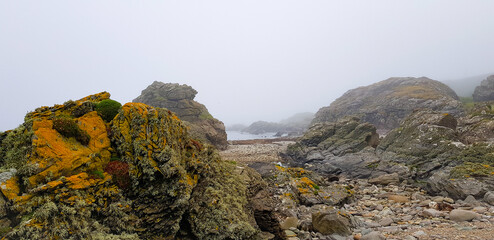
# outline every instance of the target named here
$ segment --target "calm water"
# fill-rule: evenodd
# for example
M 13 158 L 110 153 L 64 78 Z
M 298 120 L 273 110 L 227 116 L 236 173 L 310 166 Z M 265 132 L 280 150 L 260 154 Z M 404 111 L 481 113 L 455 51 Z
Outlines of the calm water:
M 274 135 L 277 133 L 267 133 L 258 135 L 240 132 L 241 131 L 226 131 L 227 135 L 227 140 L 242 140 L 261 139 L 269 139 L 276 138 Z

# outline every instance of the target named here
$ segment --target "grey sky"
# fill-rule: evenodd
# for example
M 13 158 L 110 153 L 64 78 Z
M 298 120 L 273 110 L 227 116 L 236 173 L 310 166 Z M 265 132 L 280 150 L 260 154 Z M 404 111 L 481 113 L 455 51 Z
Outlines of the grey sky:
M 125 104 L 138 96 L 142 90 L 154 81 L 186 83 L 199 91 L 196 100 L 206 105 L 213 115 L 227 124 L 248 123 L 258 120 L 278 121 L 298 112 L 317 111 L 320 107 L 328 105 L 347 90 L 395 76 L 426 76 L 437 80 L 467 77 L 494 71 L 494 20 L 492 16 L 494 1 L 436 1 L 432 0 L 400 1 L 396 0 L 328 1 L 290 1 L 286 0 L 238 1 L 229 0 L 217 1 L 12 1 L 1 0 L 0 5 L 0 79 L 1 83 L 0 106 L 1 113 L 0 130 L 12 129 L 22 123 L 25 113 L 43 105 L 52 105 L 102 91 L 109 91 L 113 98 Z

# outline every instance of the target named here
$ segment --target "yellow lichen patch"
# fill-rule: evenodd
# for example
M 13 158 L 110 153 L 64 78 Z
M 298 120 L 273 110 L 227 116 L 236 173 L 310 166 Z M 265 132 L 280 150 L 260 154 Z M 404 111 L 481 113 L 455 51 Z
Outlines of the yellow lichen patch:
M 96 94 L 85 97 L 76 101 L 79 105 L 80 104 L 86 101 L 92 101 L 97 102 L 111 98 L 110 97 L 110 93 L 106 92 L 102 92 L 97 94 Z
M 415 86 L 400 86 L 396 88 L 395 89 L 392 95 L 394 97 L 407 97 L 419 99 L 439 99 L 442 95 L 435 90 L 435 89 L 429 87 L 421 86 L 417 86 L 419 85 Z
M 29 182 L 33 188 L 45 180 L 48 176 L 58 178 L 62 176 L 67 176 L 75 174 L 75 170 L 79 169 L 82 165 L 90 165 L 91 169 L 101 168 L 109 161 L 111 153 L 106 149 L 110 147 L 110 141 L 108 137 L 105 122 L 94 112 L 90 112 L 76 120 L 80 123 L 80 128 L 88 133 L 90 137 L 90 141 L 87 147 L 72 138 L 68 139 L 59 134 L 53 127 L 53 121 L 45 118 L 37 119 L 33 122 L 33 129 L 35 137 L 33 140 L 33 156 L 29 159 L 29 163 L 34 165 L 42 170 L 40 173 L 29 177 Z
M 127 117 L 133 111 L 135 111 L 141 115 L 145 115 L 149 113 L 148 112 L 152 107 L 149 106 L 143 103 L 127 103 L 121 107 Z
M 10 200 L 14 200 L 19 195 L 20 191 L 20 190 L 18 182 L 18 177 L 14 176 L 16 177 L 13 177 L 4 182 L 0 187 L 3 194 L 6 198 Z
M 289 173 L 291 177 L 295 177 L 296 178 L 301 177 L 310 173 L 311 172 L 302 168 L 287 168 L 277 165 L 276 166 L 276 167 L 279 171 Z
M 73 189 L 83 189 L 88 187 L 92 185 L 94 183 L 90 181 L 95 179 L 88 179 L 88 174 L 84 172 L 79 174 L 71 176 L 66 178 L 68 186 L 69 187 Z
M 72 189 L 84 189 L 93 186 L 97 185 L 110 180 L 111 176 L 107 174 L 105 174 L 105 178 L 103 179 L 95 179 L 89 178 L 88 174 L 84 172 L 83 172 L 76 175 L 71 176 L 66 178 L 67 184 L 68 187 Z
M 193 187 L 197 184 L 198 180 L 198 175 L 196 174 L 193 175 L 187 174 L 186 175 L 185 183 L 188 185 Z M 179 181 L 183 182 L 185 181 L 181 180 Z
M 47 183 L 46 185 L 46 189 L 52 189 L 62 184 L 63 184 L 63 182 L 59 180 L 55 180 L 57 181 L 52 181 Z

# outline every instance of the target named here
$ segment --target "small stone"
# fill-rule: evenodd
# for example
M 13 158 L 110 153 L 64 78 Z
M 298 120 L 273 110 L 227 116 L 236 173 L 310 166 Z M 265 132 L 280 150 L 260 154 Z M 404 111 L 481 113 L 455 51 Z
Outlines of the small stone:
M 361 240 L 384 240 L 386 239 L 380 232 L 374 231 L 372 232 L 371 232 L 367 234 L 362 236 Z
M 382 226 L 378 223 L 374 222 L 365 222 L 365 226 L 368 227 L 373 228 Z
M 480 214 L 484 214 L 487 210 L 487 208 L 479 206 L 480 207 L 475 207 L 472 209 L 473 211 L 478 213 Z
M 464 203 L 471 206 L 475 206 L 479 205 L 479 203 L 475 198 L 474 196 L 470 195 L 466 197 L 464 201 Z
M 399 195 L 392 195 L 388 196 L 388 199 L 393 201 L 397 203 L 404 203 L 409 202 L 409 198 L 405 196 Z
M 479 214 L 472 211 L 459 209 L 455 209 L 451 211 L 449 216 L 450 220 L 458 222 L 465 221 L 470 221 L 474 219 L 479 219 L 480 217 L 480 215 Z
M 399 177 L 398 173 L 394 173 L 390 174 L 385 174 L 369 180 L 369 183 L 374 184 L 388 185 L 389 184 L 399 184 Z
M 413 235 L 415 237 L 421 239 L 419 238 L 423 238 L 427 236 L 427 234 L 423 231 L 416 231 L 418 232 L 414 232 Z
M 446 199 L 445 197 L 443 201 L 451 204 L 454 204 L 455 202 L 452 198 L 446 197 Z
M 286 230 L 291 228 L 292 227 L 296 228 L 298 225 L 298 218 L 296 217 L 287 217 L 280 225 L 282 230 Z
M 390 216 L 395 215 L 393 211 L 387 207 L 383 209 L 379 214 L 381 216 Z
M 289 238 L 290 237 L 296 237 L 297 236 L 296 233 L 292 232 L 294 231 L 288 230 L 284 230 L 285 236 Z
M 274 234 L 267 232 L 262 232 L 259 234 L 259 238 L 263 240 L 270 240 L 275 238 L 276 236 Z
M 389 227 L 385 227 L 379 228 L 379 230 L 384 232 L 391 233 L 395 233 L 400 231 L 402 229 L 396 226 L 387 226 Z
M 382 226 L 389 226 L 393 223 L 394 223 L 393 219 L 392 219 L 388 217 L 381 219 L 378 223 Z
M 429 206 L 429 204 L 433 201 L 426 199 L 428 200 L 425 200 L 419 203 L 419 206 L 424 207 Z
M 490 191 L 488 191 L 484 196 L 483 200 L 487 203 L 491 205 L 494 205 L 494 192 Z
M 300 231 L 297 235 L 297 237 L 301 240 L 310 240 L 311 238 L 311 234 L 309 232 L 305 231 Z
M 434 209 L 425 209 L 425 210 L 421 212 L 423 213 L 421 215 L 425 217 L 439 217 L 441 214 L 441 212 Z
M 437 202 L 443 202 L 444 198 L 445 197 L 439 196 L 435 196 L 437 197 L 432 198 L 432 201 Z
M 382 211 L 384 207 L 382 206 L 384 205 L 378 204 L 375 209 L 379 211 Z
M 348 214 L 342 214 L 336 208 L 331 210 L 324 210 L 316 212 L 312 214 L 312 225 L 314 229 L 323 234 L 327 235 L 334 234 L 349 235 L 353 232 L 349 229 L 351 228 L 351 223 L 350 218 Z
M 411 197 L 412 200 L 417 200 L 421 201 L 426 200 L 425 196 L 424 196 L 419 192 L 414 192 Z
M 406 240 L 416 240 L 418 239 L 413 236 L 407 236 L 403 239 Z

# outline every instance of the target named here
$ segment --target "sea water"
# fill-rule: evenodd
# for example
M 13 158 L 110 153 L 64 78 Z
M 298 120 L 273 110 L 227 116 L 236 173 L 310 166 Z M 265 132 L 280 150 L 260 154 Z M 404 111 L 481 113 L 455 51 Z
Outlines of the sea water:
M 275 135 L 277 133 L 271 133 L 257 134 L 253 134 L 237 131 L 226 131 L 227 135 L 227 140 L 242 140 L 261 139 L 271 139 L 276 138 Z

